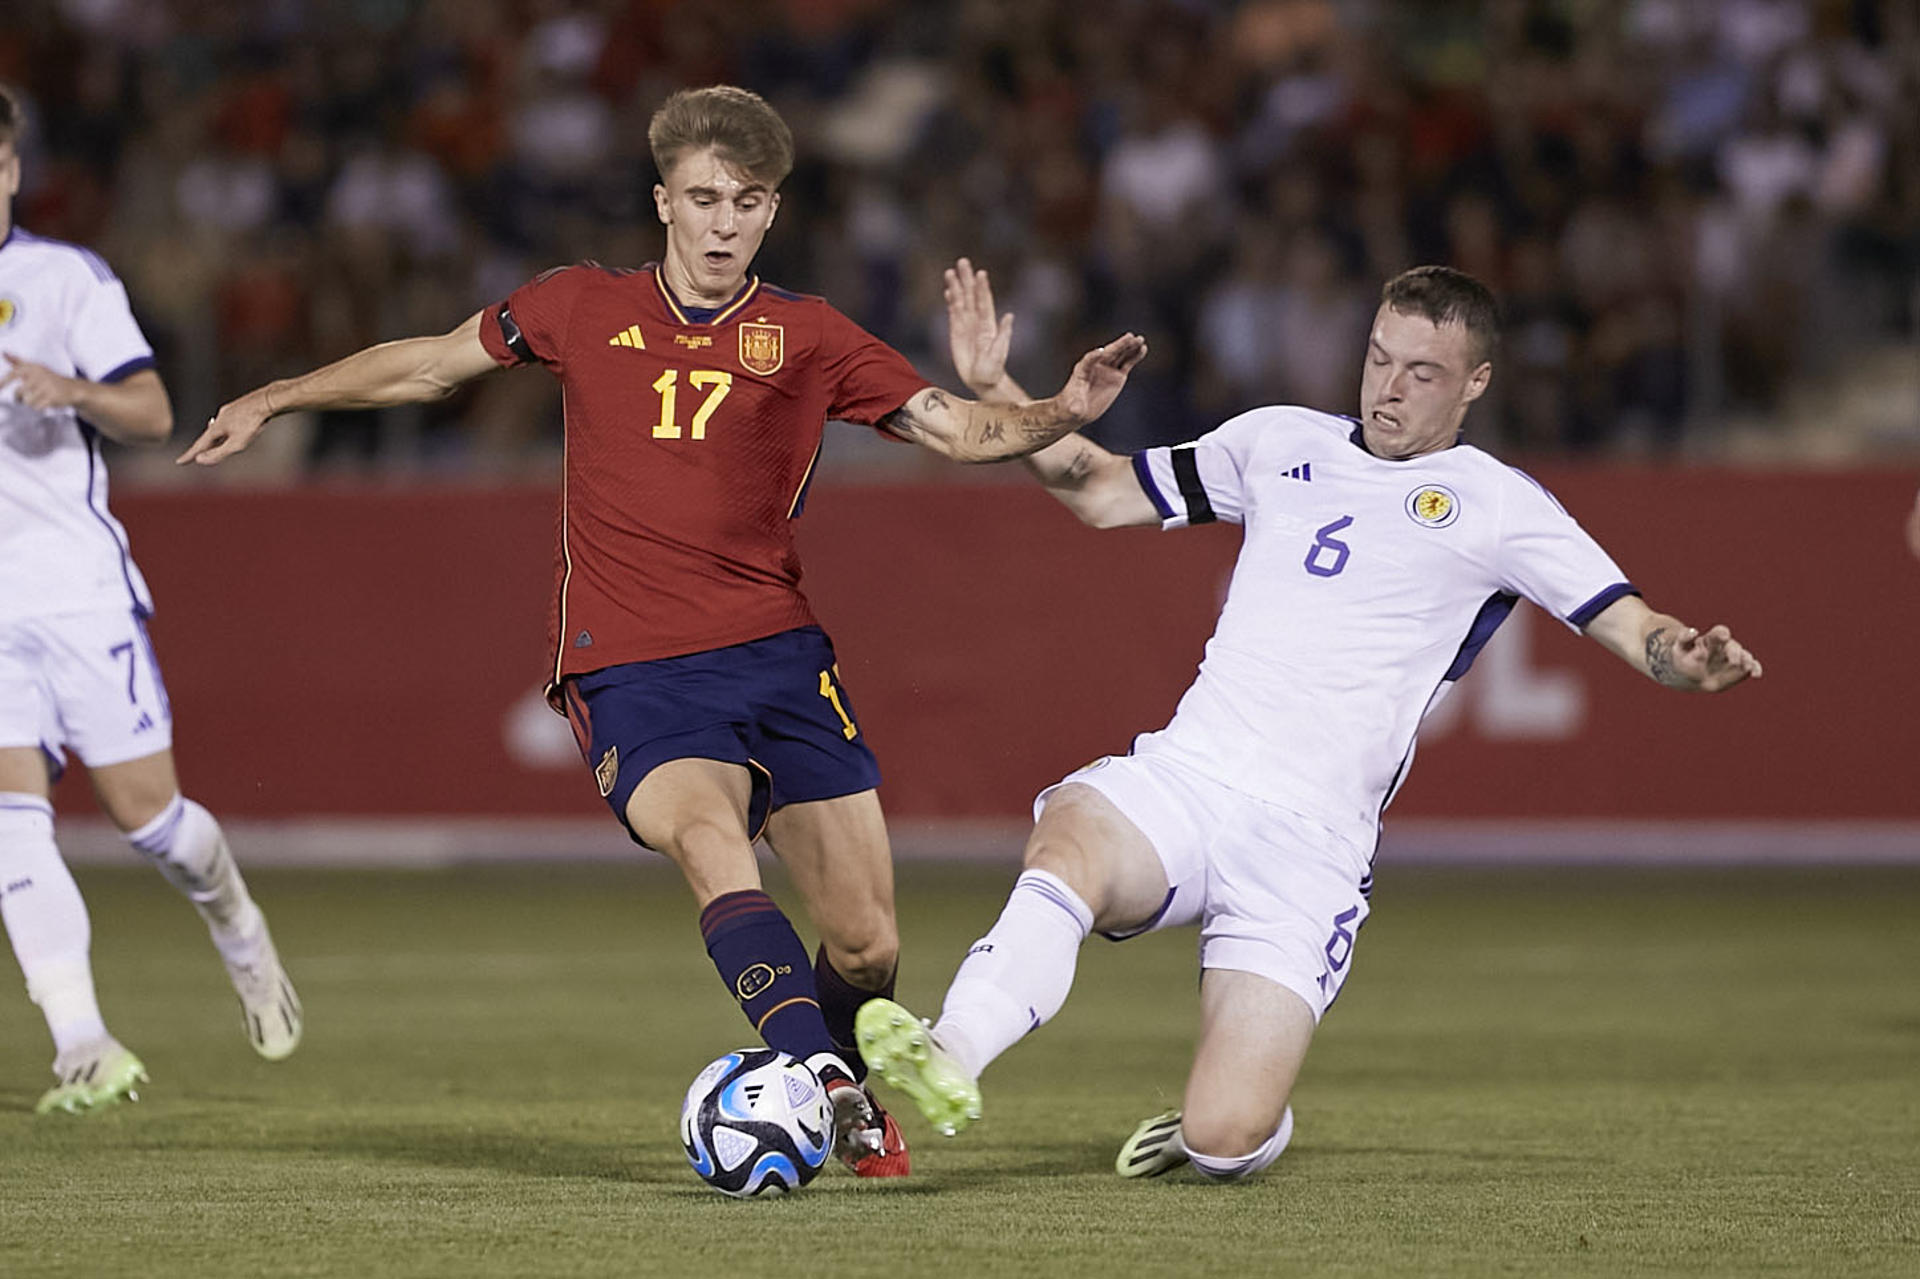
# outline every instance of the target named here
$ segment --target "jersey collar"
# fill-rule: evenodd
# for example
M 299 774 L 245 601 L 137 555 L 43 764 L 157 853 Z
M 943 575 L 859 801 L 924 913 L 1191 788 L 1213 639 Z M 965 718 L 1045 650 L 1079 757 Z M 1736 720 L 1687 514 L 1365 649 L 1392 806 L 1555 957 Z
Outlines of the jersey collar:
M 1418 460 L 1417 458 L 1396 459 L 1383 457 L 1374 453 L 1365 442 L 1363 425 L 1360 420 L 1346 415 L 1341 415 L 1354 424 L 1349 436 L 1349 441 L 1369 456 L 1392 462 L 1404 462 Z M 1456 434 L 1455 440 L 1446 447 L 1450 449 L 1462 443 L 1464 439 L 1464 431 Z
M 684 326 L 698 324 L 721 325 L 738 313 L 758 293 L 760 282 L 758 275 L 751 275 L 732 299 L 718 308 L 712 309 L 686 306 L 679 301 L 664 279 L 664 272 L 657 263 L 653 271 L 653 277 L 665 304 L 678 323 Z

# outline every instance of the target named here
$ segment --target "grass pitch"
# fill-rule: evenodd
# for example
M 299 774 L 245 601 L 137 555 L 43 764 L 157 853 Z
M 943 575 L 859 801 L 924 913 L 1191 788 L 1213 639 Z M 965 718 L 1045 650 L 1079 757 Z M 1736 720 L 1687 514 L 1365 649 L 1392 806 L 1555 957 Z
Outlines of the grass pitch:
M 253 875 L 309 1014 L 307 1041 L 290 1062 L 268 1066 L 247 1050 L 221 970 L 195 916 L 146 870 L 82 873 L 95 924 L 95 965 L 109 1022 L 154 1075 L 140 1103 L 83 1119 L 33 1117 L 51 1055 L 39 1018 L 11 979 L 0 1005 L 0 1273 L 8 1276 L 1065 1275 L 1920 1275 L 1920 871 L 1419 872 L 1386 867 L 1345 995 L 1326 1023 L 1295 1098 L 1299 1132 L 1284 1159 L 1252 1183 L 1217 1188 L 1181 1172 L 1152 1183 L 1121 1182 L 1110 1162 L 1135 1121 L 1177 1102 L 1197 1015 L 1191 932 L 1088 947 L 1067 1011 L 988 1071 L 985 1122 L 950 1142 L 906 1117 L 918 1171 L 905 1183 L 859 1183 L 836 1168 L 788 1201 L 734 1203 L 702 1187 L 686 1167 L 674 1132 L 680 1095 L 701 1064 L 752 1038 L 706 962 L 686 894 L 667 872 L 584 868 Z M 931 1012 L 965 945 L 992 921 L 1013 872 L 909 865 L 901 872 L 905 1003 Z

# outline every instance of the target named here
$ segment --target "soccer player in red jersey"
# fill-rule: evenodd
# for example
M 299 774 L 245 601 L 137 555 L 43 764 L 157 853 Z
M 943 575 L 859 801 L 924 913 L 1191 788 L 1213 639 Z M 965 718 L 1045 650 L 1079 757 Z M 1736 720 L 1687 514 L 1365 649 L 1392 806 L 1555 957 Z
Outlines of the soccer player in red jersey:
M 437 399 L 495 367 L 541 363 L 564 384 L 566 446 L 548 698 L 568 715 L 599 790 L 636 841 L 676 861 L 699 903 L 705 943 L 722 977 L 766 1043 L 808 1062 L 835 1102 L 837 1154 L 863 1176 L 903 1176 L 909 1161 L 897 1127 L 867 1092 L 852 1025 L 858 1005 L 893 988 L 898 948 L 889 848 L 876 789 L 879 778 L 825 636 L 801 592 L 793 535 L 828 417 L 868 424 L 958 460 L 984 462 L 1027 455 L 1104 413 L 1146 350 L 1133 333 L 1086 354 L 1054 398 L 987 406 L 930 387 L 905 359 L 823 301 L 763 284 L 749 267 L 780 205 L 778 187 L 792 166 L 791 134 L 774 110 L 750 91 L 722 86 L 674 93 L 652 119 L 648 138 L 662 181 L 653 191 L 667 240 L 663 261 L 632 271 L 584 263 L 547 272 L 444 335 L 382 343 L 303 376 L 271 383 L 224 406 L 180 460 L 212 465 L 245 448 L 275 414 L 297 410 L 372 407 Z M 811 964 L 788 919 L 762 889 L 751 843 L 761 832 L 786 865 L 823 940 Z

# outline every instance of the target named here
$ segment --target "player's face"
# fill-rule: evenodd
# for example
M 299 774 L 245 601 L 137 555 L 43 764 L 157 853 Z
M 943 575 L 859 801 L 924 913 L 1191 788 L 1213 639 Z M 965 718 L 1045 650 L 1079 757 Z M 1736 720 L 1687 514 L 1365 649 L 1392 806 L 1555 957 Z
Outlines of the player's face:
M 658 215 L 667 228 L 666 282 L 689 301 L 717 307 L 737 293 L 778 208 L 779 196 L 755 178 L 721 159 L 711 147 L 683 156 L 654 190 Z
M 1377 313 L 1370 333 L 1361 389 L 1361 415 L 1367 448 L 1379 456 L 1403 460 L 1452 446 L 1469 405 L 1483 393 L 1491 376 L 1491 364 L 1477 357 L 1474 341 L 1464 325 L 1453 322 L 1441 328 L 1423 317 L 1404 315 L 1383 304 Z

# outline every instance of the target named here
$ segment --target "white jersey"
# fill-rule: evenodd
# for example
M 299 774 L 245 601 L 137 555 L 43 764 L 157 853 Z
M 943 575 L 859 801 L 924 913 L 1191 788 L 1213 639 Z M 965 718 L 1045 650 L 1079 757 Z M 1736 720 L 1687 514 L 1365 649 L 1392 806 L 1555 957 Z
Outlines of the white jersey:
M 1192 444 L 1136 454 L 1133 468 L 1169 530 L 1217 519 L 1245 525 L 1244 537 L 1222 613 L 1197 676 L 1166 729 L 1137 739 L 1136 753 L 1168 752 L 1228 786 L 1372 841 L 1381 812 L 1406 773 L 1421 718 L 1469 665 L 1521 596 L 1579 629 L 1632 588 L 1608 556 L 1538 482 L 1465 444 L 1400 462 L 1366 452 L 1356 421 L 1298 407 L 1265 407 L 1237 416 Z
M 113 607 L 151 612 L 149 592 L 130 556 L 125 531 L 107 508 L 108 481 L 96 431 L 69 408 L 37 412 L 19 404 L 15 387 L 0 391 L 0 621 Z M 100 256 L 78 246 L 37 237 L 15 226 L 0 244 L 0 351 L 31 360 L 63 375 L 110 383 L 153 365 L 152 351 L 132 316 L 125 288 Z

